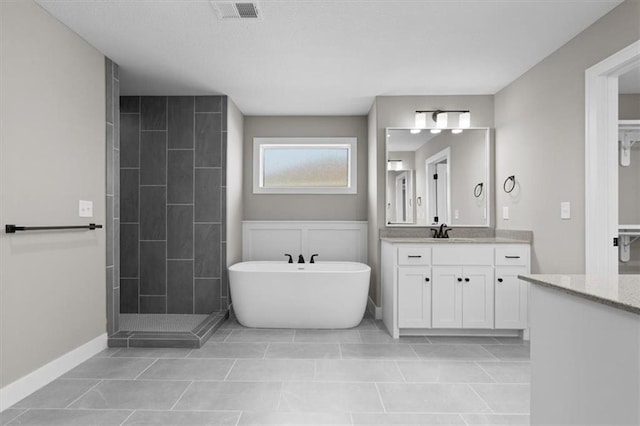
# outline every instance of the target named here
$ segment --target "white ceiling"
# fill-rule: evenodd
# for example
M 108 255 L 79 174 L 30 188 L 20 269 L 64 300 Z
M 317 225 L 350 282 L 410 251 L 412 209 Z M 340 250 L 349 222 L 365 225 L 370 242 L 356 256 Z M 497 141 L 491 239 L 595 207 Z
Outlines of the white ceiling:
M 264 20 L 257 22 L 220 22 L 210 3 L 203 0 L 38 0 L 39 4 L 98 49 L 121 66 L 121 93 L 127 95 L 167 95 L 228 94 L 246 115 L 331 115 L 366 114 L 377 95 L 493 94 L 511 82 L 621 2 L 617 0 L 263 0 L 259 4 Z

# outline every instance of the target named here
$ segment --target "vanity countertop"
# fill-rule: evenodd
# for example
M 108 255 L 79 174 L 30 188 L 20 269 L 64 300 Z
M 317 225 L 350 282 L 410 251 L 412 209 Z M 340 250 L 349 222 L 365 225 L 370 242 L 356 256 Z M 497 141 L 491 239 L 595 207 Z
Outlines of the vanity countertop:
M 414 243 L 457 244 L 530 244 L 531 241 L 506 238 L 493 237 L 467 238 L 458 238 L 454 237 L 448 238 L 402 237 L 381 237 L 380 240 L 395 243 Z
M 587 299 L 619 309 L 640 315 L 640 275 L 595 276 L 579 275 L 540 275 L 527 275 L 519 276 L 519 278 L 537 285 L 557 289 L 566 293 Z

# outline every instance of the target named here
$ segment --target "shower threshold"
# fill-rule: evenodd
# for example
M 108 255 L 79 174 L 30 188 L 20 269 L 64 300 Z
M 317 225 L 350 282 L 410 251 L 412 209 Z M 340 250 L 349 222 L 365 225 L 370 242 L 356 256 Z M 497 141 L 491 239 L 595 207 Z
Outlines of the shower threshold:
M 108 336 L 108 347 L 144 347 L 167 348 L 200 348 L 229 315 L 228 310 L 205 315 L 144 314 L 119 314 L 120 331 Z

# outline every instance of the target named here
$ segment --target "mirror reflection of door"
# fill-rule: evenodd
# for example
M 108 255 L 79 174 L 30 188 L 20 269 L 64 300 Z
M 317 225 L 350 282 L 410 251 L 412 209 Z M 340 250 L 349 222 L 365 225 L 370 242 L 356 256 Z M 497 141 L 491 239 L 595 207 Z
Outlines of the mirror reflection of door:
M 413 192 L 411 175 L 411 171 L 403 171 L 397 175 L 395 179 L 396 209 L 396 222 L 413 223 Z
M 619 76 L 619 97 L 618 101 L 619 131 L 618 136 L 619 142 L 618 181 L 618 219 L 619 233 L 618 237 L 619 261 L 619 274 L 640 274 L 640 67 L 637 67 Z
M 430 220 L 432 225 L 444 224 L 451 223 L 449 214 L 450 194 L 449 183 L 450 149 L 448 148 L 431 157 L 426 160 L 426 174 L 427 180 L 426 184 L 427 192 L 427 208 L 428 220 Z

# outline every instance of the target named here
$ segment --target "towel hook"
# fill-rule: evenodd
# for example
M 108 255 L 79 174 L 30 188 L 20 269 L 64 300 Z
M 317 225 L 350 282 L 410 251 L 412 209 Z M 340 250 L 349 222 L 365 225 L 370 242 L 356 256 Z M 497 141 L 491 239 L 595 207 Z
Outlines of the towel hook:
M 513 176 L 510 176 L 505 180 L 503 184 L 503 188 L 506 193 L 510 193 L 514 190 L 515 186 L 515 175 L 511 175 Z

